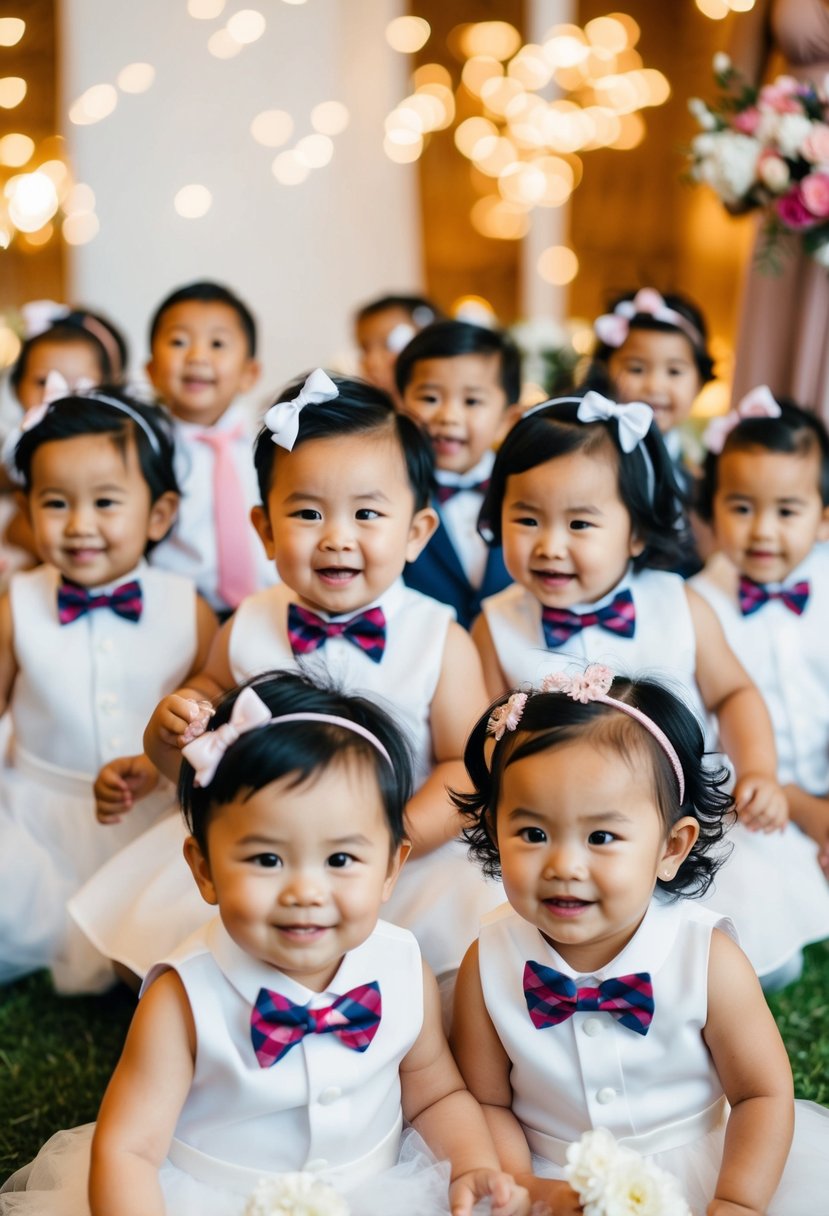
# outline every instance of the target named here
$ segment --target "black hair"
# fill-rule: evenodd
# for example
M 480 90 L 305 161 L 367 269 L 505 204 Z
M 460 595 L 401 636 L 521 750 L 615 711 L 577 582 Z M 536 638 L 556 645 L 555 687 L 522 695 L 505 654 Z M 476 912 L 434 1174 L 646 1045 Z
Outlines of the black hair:
M 413 758 L 402 728 L 379 705 L 365 698 L 315 684 L 304 675 L 289 671 L 270 671 L 256 676 L 223 695 L 207 728 L 210 732 L 228 722 L 239 693 L 246 688 L 253 688 L 274 717 L 299 713 L 314 713 L 343 718 L 365 728 L 379 740 L 391 759 L 391 765 L 370 741 L 343 726 L 313 721 L 288 722 L 244 732 L 223 755 L 207 789 L 196 786 L 194 768 L 183 758 L 179 781 L 179 799 L 187 826 L 206 856 L 207 827 L 215 808 L 251 795 L 271 783 L 293 774 L 297 787 L 312 778 L 316 772 L 350 755 L 369 763 L 377 779 L 393 849 L 406 837 L 404 811 L 413 790 Z
M 434 458 L 431 444 L 425 432 L 411 418 L 396 411 L 387 393 L 365 381 L 328 373 L 340 392 L 336 398 L 304 408 L 299 417 L 299 428 L 294 450 L 306 441 L 336 436 L 363 433 L 385 434 L 399 444 L 415 501 L 415 510 L 421 510 L 429 504 L 434 468 Z M 272 433 L 264 424 L 255 441 L 254 458 L 261 501 L 266 504 L 278 453 L 284 451 L 273 442 Z M 296 397 L 307 376 L 302 376 L 291 382 L 282 389 L 272 404 L 289 401 Z
M 101 314 L 87 309 L 76 308 L 57 318 L 46 330 L 24 341 L 17 359 L 9 374 L 10 383 L 16 392 L 25 375 L 30 355 L 41 344 L 50 343 L 65 345 L 84 344 L 93 352 L 99 367 L 101 380 L 111 383 L 121 381 L 128 361 L 128 348 L 125 338 L 113 322 Z
M 521 388 L 521 358 L 518 348 L 506 332 L 458 320 L 443 320 L 430 325 L 420 331 L 399 354 L 395 366 L 395 382 L 401 397 L 413 376 L 416 363 L 423 360 L 471 355 L 494 356 L 499 359 L 499 379 L 509 406 L 519 400 Z
M 452 800 L 468 823 L 463 831 L 472 855 L 488 876 L 500 875 L 500 860 L 497 842 L 497 809 L 504 769 L 524 758 L 585 737 L 613 748 L 630 764 L 634 755 L 644 753 L 651 763 L 655 797 L 667 833 L 682 816 L 693 816 L 701 826 L 698 840 L 672 880 L 658 879 L 658 887 L 676 896 L 704 895 L 726 855 L 716 848 L 733 820 L 734 799 L 723 789 L 730 776 L 725 768 L 711 769 L 704 762 L 704 737 L 696 717 L 679 696 L 655 680 L 615 677 L 608 695 L 638 709 L 660 727 L 674 747 L 682 767 L 686 791 L 680 804 L 676 774 L 662 746 L 642 724 L 620 710 L 597 699 L 583 703 L 562 692 L 529 693 L 517 730 L 505 732 L 492 748 L 488 725 L 492 710 L 507 703 L 508 696 L 500 697 L 478 721 L 467 742 L 464 761 L 475 791 L 471 793 L 452 792 Z
M 358 308 L 355 314 L 355 324 L 370 317 L 389 310 L 400 310 L 407 313 L 415 325 L 422 327 L 444 317 L 441 310 L 430 300 L 424 296 L 413 294 L 388 294 L 373 299 Z
M 227 305 L 236 313 L 246 339 L 249 355 L 252 359 L 256 355 L 257 339 L 256 321 L 250 309 L 239 296 L 226 286 L 212 281 L 203 280 L 188 284 L 173 291 L 158 306 L 150 321 L 149 340 L 151 349 L 162 320 L 166 312 L 177 305 L 188 302 L 193 302 L 209 304 L 216 303 Z
M 645 312 L 635 314 L 629 321 L 630 328 L 680 334 L 688 340 L 692 349 L 694 361 L 703 385 L 714 379 L 714 360 L 708 349 L 708 334 L 705 319 L 701 311 L 690 299 L 678 293 L 667 293 L 662 296 L 666 305 L 690 323 L 699 334 L 699 340 L 695 341 L 687 331 L 680 326 L 667 321 L 656 319 L 652 314 Z M 602 367 L 606 367 L 610 358 L 619 348 L 600 341 L 595 348 L 583 382 L 587 387 L 605 391 L 602 387 Z M 618 304 L 634 301 L 637 291 L 628 291 L 612 299 L 608 306 L 608 313 L 613 313 Z
M 714 498 L 717 492 L 719 459 L 723 455 L 737 451 L 747 452 L 758 448 L 774 453 L 801 456 L 817 451 L 819 458 L 819 490 L 824 507 L 829 506 L 829 435 L 822 421 L 816 413 L 801 408 L 788 398 L 781 397 L 776 399 L 781 411 L 778 417 L 747 417 L 741 420 L 727 436 L 721 453 L 706 452 L 697 492 L 697 511 L 706 522 L 712 520 Z
M 172 420 L 162 407 L 147 405 L 130 396 L 121 387 L 108 385 L 97 388 L 87 395 L 68 396 L 52 402 L 41 421 L 23 433 L 15 450 L 14 461 L 27 493 L 31 487 L 31 471 L 34 454 L 43 444 L 87 435 L 100 434 L 109 436 L 123 455 L 130 441 L 134 442 L 142 475 L 150 491 L 151 503 L 155 502 L 166 492 L 181 493 L 174 469 L 174 434 Z M 110 398 L 121 403 L 142 419 L 157 441 L 157 450 L 142 426 L 126 412 L 103 399 Z M 145 552 L 149 552 L 157 542 L 148 541 Z
M 619 497 L 630 515 L 633 533 L 644 545 L 642 552 L 632 559 L 634 568 L 676 569 L 685 537 L 683 509 L 685 494 L 677 483 L 672 463 L 656 424 L 653 420 L 645 438 L 626 454 L 620 445 L 618 422 L 614 419 L 585 423 L 578 420 L 577 412 L 582 400 L 576 395 L 552 401 L 524 416 L 510 431 L 496 455 L 488 490 L 481 508 L 479 527 L 483 535 L 497 545 L 502 543 L 502 510 L 509 477 L 565 455 L 580 451 L 588 455 L 598 453 L 616 464 Z M 648 459 L 653 472 L 652 488 Z

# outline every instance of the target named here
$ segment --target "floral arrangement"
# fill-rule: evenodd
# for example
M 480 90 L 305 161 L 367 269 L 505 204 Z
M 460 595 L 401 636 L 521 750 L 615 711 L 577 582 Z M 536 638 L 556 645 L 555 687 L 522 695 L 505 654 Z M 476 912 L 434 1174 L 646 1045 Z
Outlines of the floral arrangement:
M 581 356 L 573 343 L 575 334 L 584 327 L 584 323 L 574 322 L 560 324 L 549 318 L 538 318 L 516 323 L 509 331 L 522 356 L 522 376 L 524 381 L 538 386 L 543 399 L 571 386 Z
M 829 267 L 829 100 L 824 87 L 785 75 L 758 89 L 750 86 L 733 67 L 727 55 L 721 53 L 714 56 L 714 74 L 722 95 L 711 105 L 695 97 L 688 105 L 703 130 L 691 143 L 691 177 L 712 187 L 726 206 L 737 212 L 759 207 L 766 210 L 765 239 L 759 258 L 771 269 L 779 269 L 779 237 L 784 233 L 798 234 L 806 251 L 823 266 Z
M 673 1175 L 647 1162 L 634 1150 L 620 1146 L 609 1131 L 600 1128 L 585 1133 L 580 1140 L 568 1147 L 565 1177 L 578 1196 L 585 1216 L 691 1216 L 691 1212 Z
M 349 1208 L 343 1196 L 315 1175 L 307 1172 L 283 1173 L 273 1178 L 261 1180 L 247 1202 L 242 1216 L 349 1216 Z

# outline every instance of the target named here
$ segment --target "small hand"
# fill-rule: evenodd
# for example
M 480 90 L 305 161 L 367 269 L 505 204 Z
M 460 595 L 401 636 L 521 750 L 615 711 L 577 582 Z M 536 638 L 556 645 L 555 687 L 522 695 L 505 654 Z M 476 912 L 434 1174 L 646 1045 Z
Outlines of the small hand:
M 736 811 L 740 821 L 748 830 L 769 833 L 784 829 L 789 819 L 788 804 L 783 790 L 773 778 L 754 774 L 744 774 L 736 783 L 734 793 Z
M 143 798 L 155 788 L 159 774 L 147 757 L 143 755 L 116 758 L 102 768 L 94 784 L 94 792 L 96 804 L 96 817 L 100 823 L 109 825 L 121 822 L 124 815 L 132 809 L 135 802 Z
M 175 693 L 164 697 L 155 710 L 150 721 L 149 728 L 164 745 L 180 749 L 193 739 L 203 732 L 206 723 L 213 711 L 208 702 L 200 702 Z
M 492 1216 L 530 1216 L 530 1199 L 527 1191 L 516 1184 L 511 1175 L 488 1169 L 479 1169 L 460 1175 L 451 1182 L 449 1194 L 452 1216 L 471 1216 L 473 1206 L 481 1199 L 490 1197 Z

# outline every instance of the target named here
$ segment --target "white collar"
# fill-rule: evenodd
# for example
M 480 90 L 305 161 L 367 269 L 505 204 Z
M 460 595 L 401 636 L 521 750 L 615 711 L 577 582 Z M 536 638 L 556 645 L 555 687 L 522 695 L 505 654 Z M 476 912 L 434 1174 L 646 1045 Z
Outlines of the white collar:
M 382 608 L 387 619 L 394 614 L 400 606 L 405 593 L 405 586 L 401 576 L 379 597 L 371 602 L 352 609 L 347 612 L 335 614 L 324 611 L 311 604 L 299 596 L 289 592 L 292 602 L 297 603 L 325 621 L 334 622 L 350 619 L 356 615 L 366 612 L 376 607 Z
M 461 474 L 441 469 L 435 469 L 434 478 L 439 485 L 465 488 L 475 486 L 489 478 L 495 461 L 495 454 L 492 450 L 488 450 L 474 467 Z
M 86 588 L 90 595 L 111 594 L 115 588 L 134 579 L 140 579 L 147 569 L 147 561 L 142 558 L 138 565 L 131 570 L 104 584 Z M 70 582 L 75 582 L 58 570 L 58 583 L 65 578 Z
M 206 432 L 226 431 L 232 429 L 244 420 L 244 412 L 241 405 L 232 403 L 220 417 L 212 425 L 206 426 L 202 424 L 188 421 L 174 415 L 175 427 L 186 437 L 193 437 Z
M 615 957 L 606 964 L 592 972 L 581 972 L 573 969 L 539 931 L 538 936 L 540 944 L 557 969 L 575 981 L 595 979 L 599 982 L 611 977 L 645 971 L 656 974 L 672 949 L 682 919 L 682 910 L 679 903 L 661 901 L 655 897 L 651 901 L 643 919 L 630 940 Z

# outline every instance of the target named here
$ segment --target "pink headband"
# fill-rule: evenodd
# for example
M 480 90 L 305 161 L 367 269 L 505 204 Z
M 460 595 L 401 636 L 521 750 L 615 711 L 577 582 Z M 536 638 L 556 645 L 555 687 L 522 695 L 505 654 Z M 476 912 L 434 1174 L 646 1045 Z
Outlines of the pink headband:
M 123 373 L 123 369 L 120 348 L 113 334 L 105 324 L 82 310 L 75 310 L 50 300 L 29 301 L 22 306 L 20 311 L 24 324 L 24 334 L 27 341 L 46 333 L 52 328 L 64 322 L 83 329 L 96 339 L 104 349 L 110 364 L 112 375 L 117 378 Z
M 561 672 L 552 673 L 542 679 L 539 692 L 560 692 L 583 704 L 596 701 L 613 707 L 633 718 L 645 728 L 660 745 L 671 764 L 677 780 L 680 806 L 685 798 L 685 783 L 683 770 L 678 754 L 664 731 L 649 717 L 636 707 L 607 695 L 613 681 L 613 673 L 605 665 L 593 664 L 587 667 L 584 674 L 569 676 Z M 499 706 L 491 713 L 486 730 L 499 740 L 507 730 L 514 731 L 520 723 L 528 696 L 522 692 L 514 692 L 503 705 Z
M 703 443 L 707 450 L 717 455 L 721 453 L 729 435 L 742 421 L 752 418 L 772 418 L 781 416 L 781 408 L 765 384 L 751 390 L 740 401 L 734 409 L 725 415 L 713 418 L 704 432 Z
M 595 333 L 601 342 L 614 348 L 620 347 L 628 337 L 631 320 L 638 315 L 648 315 L 657 321 L 669 324 L 681 330 L 689 339 L 694 347 L 704 349 L 705 343 L 702 333 L 690 320 L 677 311 L 669 307 L 660 293 L 651 288 L 645 288 L 638 291 L 632 300 L 623 300 L 618 303 L 611 314 L 605 314 L 597 318 L 594 324 Z
M 195 770 L 195 785 L 205 789 L 212 781 L 219 763 L 229 748 L 244 734 L 265 726 L 293 722 L 321 722 L 341 727 L 366 739 L 393 769 L 392 761 L 385 747 L 374 734 L 360 724 L 338 716 L 306 712 L 271 717 L 269 709 L 253 688 L 248 687 L 242 690 L 234 703 L 229 721 L 212 731 L 207 731 L 182 747 L 182 753 Z

